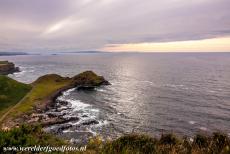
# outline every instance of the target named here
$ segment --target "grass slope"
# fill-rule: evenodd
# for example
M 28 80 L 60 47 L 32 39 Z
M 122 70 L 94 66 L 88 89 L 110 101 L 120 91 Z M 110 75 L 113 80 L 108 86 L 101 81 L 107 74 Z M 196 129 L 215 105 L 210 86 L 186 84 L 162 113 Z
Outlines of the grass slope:
M 47 98 L 53 93 L 59 89 L 62 88 L 70 83 L 70 81 L 68 78 L 64 78 L 58 75 L 54 74 L 49 74 L 51 75 L 46 75 L 39 78 L 33 83 L 31 84 L 33 87 L 32 89 L 19 104 L 16 105 L 10 113 L 9 116 L 17 117 L 18 116 L 23 113 L 29 112 L 32 111 L 33 107 L 36 105 L 38 105 Z
M 0 75 L 0 117 L 5 113 L 13 106 L 19 102 L 31 89 L 31 85 L 21 83 L 14 80 L 6 76 Z
M 56 74 L 51 74 L 43 76 L 39 78 L 34 82 L 31 84 L 33 87 L 32 89 L 22 101 L 16 105 L 13 109 L 8 115 L 8 117 L 18 117 L 23 113 L 28 113 L 33 112 L 33 108 L 39 106 L 39 109 L 42 105 L 46 105 L 46 99 L 59 90 L 65 87 L 71 87 L 82 85 L 86 85 L 97 86 L 105 82 L 104 78 L 100 76 L 97 76 L 94 72 L 90 71 L 86 71 L 77 75 L 72 78 L 64 77 L 62 77 Z

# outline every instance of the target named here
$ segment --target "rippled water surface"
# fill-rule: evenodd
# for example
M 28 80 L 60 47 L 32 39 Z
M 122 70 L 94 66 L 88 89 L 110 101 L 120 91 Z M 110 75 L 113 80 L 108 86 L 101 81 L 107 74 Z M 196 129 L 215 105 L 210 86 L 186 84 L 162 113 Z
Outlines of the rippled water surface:
M 61 55 L 44 55 L 1 57 L 0 58 L 12 61 L 21 68 L 21 72 L 9 76 L 21 81 L 29 83 L 33 81 L 40 76 L 49 73 L 56 73 L 65 76 L 72 76 L 86 70 L 92 70 L 108 79 L 113 85 L 98 88 L 93 91 L 78 91 L 73 89 L 59 98 L 68 100 L 72 108 L 68 114 L 80 116 L 82 120 L 71 124 L 75 125 L 88 120 L 94 120 L 98 122 L 81 129 L 72 128 L 62 131 L 66 134 L 72 136 L 78 131 L 84 132 L 90 132 L 93 134 L 99 134 L 103 136 L 116 136 L 134 131 L 159 135 L 162 131 L 169 132 L 173 131 L 178 134 L 185 135 L 192 135 L 200 131 L 210 132 L 220 130 L 230 133 L 230 53 L 185 53 L 187 54 L 171 53 L 164 54 L 156 53 L 148 53 L 144 54 L 136 53 L 115 53 L 111 54 L 105 53 L 99 54 L 83 54 Z

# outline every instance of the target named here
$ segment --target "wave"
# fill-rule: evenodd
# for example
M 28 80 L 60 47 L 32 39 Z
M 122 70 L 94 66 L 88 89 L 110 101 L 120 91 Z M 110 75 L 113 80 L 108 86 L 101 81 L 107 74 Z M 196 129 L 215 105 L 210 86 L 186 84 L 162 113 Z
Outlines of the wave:
M 189 121 L 190 122 L 188 123 L 192 125 L 198 123 L 195 121 Z
M 72 89 L 67 90 L 62 93 L 62 96 L 69 96 L 71 93 L 72 92 L 76 90 L 76 88 L 72 88 Z
M 76 89 L 77 88 L 73 88 L 63 92 L 62 95 L 57 98 L 57 102 L 60 106 L 57 108 L 62 109 L 70 109 L 67 111 L 67 115 L 63 116 L 66 118 L 66 116 L 69 117 L 74 116 L 72 117 L 77 117 L 80 119 L 77 121 L 73 122 L 68 122 L 69 125 L 70 123 L 73 127 L 70 128 L 62 131 L 64 133 L 72 133 L 77 132 L 81 133 L 84 131 L 93 135 L 94 136 L 98 135 L 97 134 L 97 130 L 104 126 L 108 124 L 108 121 L 105 120 L 100 118 L 99 117 L 100 110 L 92 105 L 84 102 L 83 101 L 71 98 L 71 92 L 75 91 Z M 66 103 L 61 103 L 61 102 L 65 102 Z
M 101 92 L 105 92 L 107 90 L 100 88 L 95 88 L 96 91 Z
M 203 131 L 207 131 L 208 129 L 205 127 L 199 127 L 199 129 Z

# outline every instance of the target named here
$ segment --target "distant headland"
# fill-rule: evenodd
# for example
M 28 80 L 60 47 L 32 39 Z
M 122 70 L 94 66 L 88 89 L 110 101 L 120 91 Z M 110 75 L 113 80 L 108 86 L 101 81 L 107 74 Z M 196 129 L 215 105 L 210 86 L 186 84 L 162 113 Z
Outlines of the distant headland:
M 0 56 L 10 56 L 23 55 L 28 55 L 28 53 L 24 52 L 0 52 Z
M 17 72 L 19 72 L 19 67 L 15 67 L 15 64 L 11 62 L 7 61 L 0 61 L 0 75 L 6 75 L 11 74 Z

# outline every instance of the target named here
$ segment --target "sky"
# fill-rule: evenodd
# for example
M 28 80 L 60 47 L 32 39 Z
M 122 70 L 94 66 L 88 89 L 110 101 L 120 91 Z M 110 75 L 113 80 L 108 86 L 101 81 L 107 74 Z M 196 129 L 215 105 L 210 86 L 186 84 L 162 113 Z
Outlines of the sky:
M 68 51 L 87 51 L 91 50 L 108 51 L 117 51 L 174 52 L 230 52 L 230 0 L 0 0 L 0 52 L 5 51 L 21 51 L 34 52 L 59 51 L 63 52 Z

